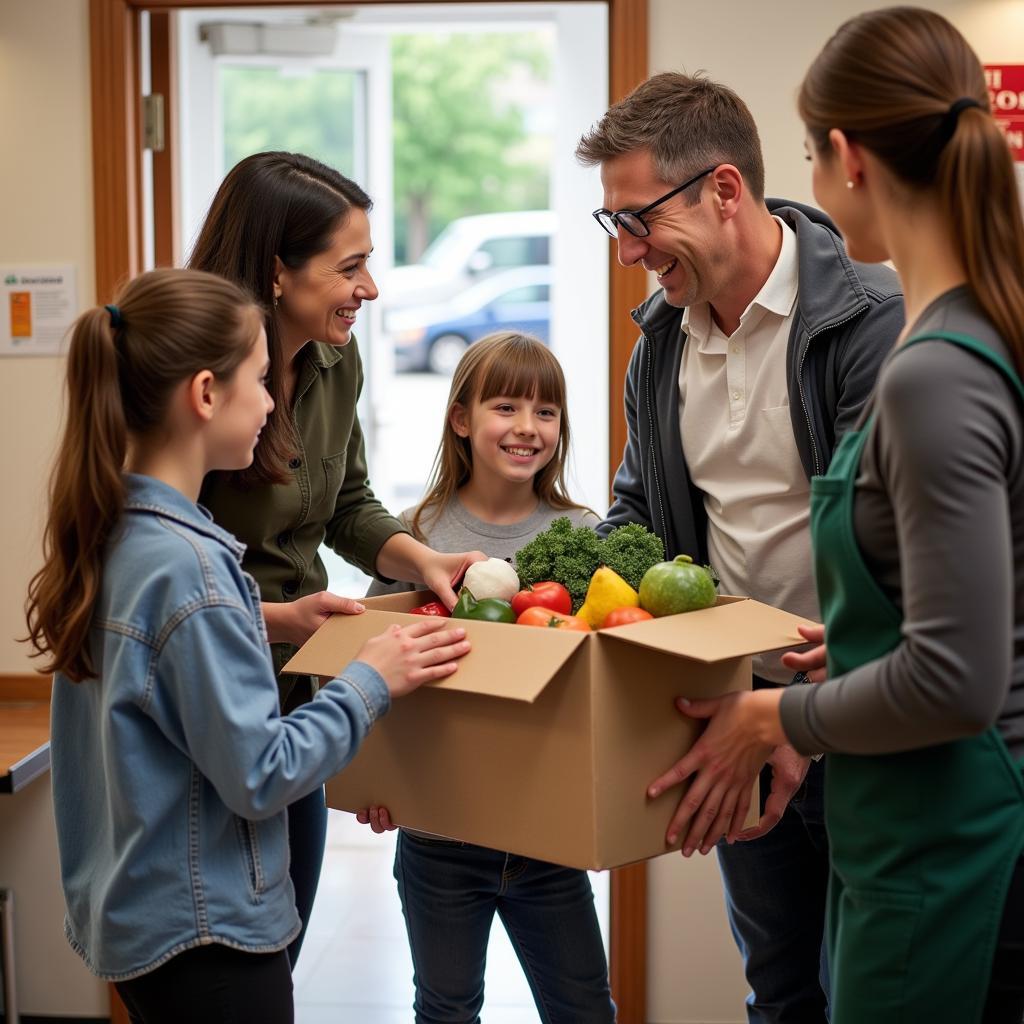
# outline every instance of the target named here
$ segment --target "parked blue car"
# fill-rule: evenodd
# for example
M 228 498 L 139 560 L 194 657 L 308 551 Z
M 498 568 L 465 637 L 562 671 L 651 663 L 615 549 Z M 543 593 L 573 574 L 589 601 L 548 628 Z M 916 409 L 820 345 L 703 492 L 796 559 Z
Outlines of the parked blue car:
M 546 343 L 549 339 L 551 267 L 544 265 L 518 267 L 497 273 L 478 282 L 442 304 L 423 306 L 396 311 L 387 318 L 384 329 L 393 339 L 396 371 L 403 372 L 426 370 L 450 376 L 468 345 L 495 331 L 517 330 L 537 336 Z

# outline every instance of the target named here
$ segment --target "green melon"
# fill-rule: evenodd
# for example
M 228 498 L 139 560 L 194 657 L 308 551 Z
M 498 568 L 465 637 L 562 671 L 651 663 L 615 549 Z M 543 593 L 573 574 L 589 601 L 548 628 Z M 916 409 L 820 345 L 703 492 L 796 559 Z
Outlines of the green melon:
M 672 561 L 658 563 L 651 567 L 642 578 L 639 590 L 640 607 L 657 617 L 682 613 L 708 607 L 714 604 L 717 598 L 715 585 L 710 575 L 703 567 L 694 564 L 689 555 L 679 555 Z

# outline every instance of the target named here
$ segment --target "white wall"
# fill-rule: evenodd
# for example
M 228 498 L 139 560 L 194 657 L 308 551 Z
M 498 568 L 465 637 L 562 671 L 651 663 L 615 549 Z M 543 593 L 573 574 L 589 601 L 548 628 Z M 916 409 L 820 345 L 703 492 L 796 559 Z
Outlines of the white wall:
M 0 2 L 0 131 L 4 157 L 0 162 L 0 262 L 71 263 L 78 268 L 79 301 L 92 302 L 94 279 L 87 0 Z M 16 970 L 19 1009 L 22 1014 L 107 1016 L 106 987 L 91 976 L 63 938 L 63 914 L 48 780 L 42 777 L 17 794 L 0 796 L 0 885 L 15 890 Z M 0 358 L 0 480 L 5 491 L 0 506 L 0 561 L 3 585 L 0 589 L 0 673 L 31 672 L 25 648 L 13 639 L 24 632 L 23 605 L 26 583 L 38 564 L 39 537 L 47 468 L 58 430 L 63 366 L 58 358 Z
M 79 269 L 79 300 L 90 303 L 94 288 L 87 0 L 5 0 L 0 8 L 0 120 L 5 159 L 0 162 L 0 261 L 73 262 Z M 809 181 L 793 102 L 800 75 L 825 39 L 844 18 L 876 4 L 837 0 L 825 5 L 782 0 L 770 5 L 754 0 L 722 0 L 712 7 L 678 0 L 651 0 L 650 70 L 703 69 L 736 88 L 749 103 L 762 131 L 769 193 L 809 200 Z M 715 863 L 668 856 L 652 863 L 649 914 L 649 1018 L 652 1024 L 741 1021 L 743 986 L 722 911 Z M 0 510 L 0 555 L 4 585 L 0 590 L 0 673 L 29 672 L 24 649 L 12 639 L 23 631 L 22 604 L 25 586 L 38 561 L 38 532 L 47 461 L 58 429 L 61 367 L 58 359 L 0 359 L 0 476 L 6 491 Z M 0 797 L 0 884 L 16 884 L 21 922 L 31 921 L 31 932 L 18 933 L 24 943 L 18 975 L 24 1013 L 103 1013 L 101 995 L 63 945 L 46 783 L 37 782 L 16 797 Z M 1019 0 L 950 0 L 929 5 L 951 16 L 986 61 L 1024 63 L 1024 4 Z
M 0 128 L 4 157 L 0 162 L 0 262 L 65 262 L 77 266 L 79 302 L 91 302 L 94 285 L 87 0 L 14 0 L 0 5 Z M 0 590 L 0 673 L 28 672 L 25 647 L 13 639 L 24 632 L 23 607 L 25 584 L 38 563 L 38 538 L 47 466 L 58 428 L 62 362 L 56 358 L 0 357 L 0 377 L 4 398 L 0 405 L 0 477 L 6 492 L 0 507 L 0 557 L 5 585 Z

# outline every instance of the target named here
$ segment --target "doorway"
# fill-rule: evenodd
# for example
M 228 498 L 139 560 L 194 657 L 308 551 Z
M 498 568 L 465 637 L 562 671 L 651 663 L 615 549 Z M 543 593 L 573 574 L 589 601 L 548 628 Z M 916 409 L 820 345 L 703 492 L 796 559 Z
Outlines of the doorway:
M 143 266 L 142 169 L 143 119 L 138 100 L 141 85 L 142 13 L 153 12 L 152 36 L 163 44 L 152 52 L 166 55 L 173 42 L 168 37 L 170 11 L 203 7 L 202 0 L 91 0 L 90 13 L 94 218 L 97 225 L 95 259 L 97 299 L 108 302 L 120 281 L 139 272 Z M 642 865 L 612 872 L 610 937 L 612 985 L 621 1024 L 641 1024 L 645 1018 L 646 974 L 646 868 Z M 608 409 L 608 479 L 618 462 L 626 436 L 622 405 L 622 382 L 635 339 L 635 329 L 625 312 L 645 298 L 646 279 L 617 265 L 610 246 L 603 248 L 608 268 L 610 318 L 607 336 L 593 338 L 595 352 L 608 354 L 608 390 L 596 404 Z M 608 89 L 604 103 L 620 98 L 647 76 L 648 0 L 605 0 L 608 22 Z M 174 189 L 170 152 L 153 153 L 155 193 L 164 198 L 155 204 L 155 248 L 158 253 L 172 253 Z M 172 97 L 173 62 L 153 61 L 153 87 Z M 264 0 L 222 0 L 220 8 L 275 6 Z M 364 6 L 393 7 L 389 0 L 365 0 Z M 327 0 L 320 7 L 331 10 L 343 5 Z

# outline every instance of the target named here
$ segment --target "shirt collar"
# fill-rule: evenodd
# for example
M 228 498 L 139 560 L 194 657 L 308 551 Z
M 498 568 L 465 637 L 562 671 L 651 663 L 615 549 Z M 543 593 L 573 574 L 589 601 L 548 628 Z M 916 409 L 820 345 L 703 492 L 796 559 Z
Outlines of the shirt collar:
M 208 510 L 194 502 L 172 486 L 153 477 L 125 472 L 125 510 L 155 514 L 172 520 L 222 543 L 241 561 L 246 547 L 233 535 L 216 524 Z
M 327 369 L 343 359 L 343 349 L 320 342 L 310 341 L 307 347 L 307 357 L 309 361 L 321 369 Z
M 781 226 L 782 242 L 776 262 L 766 281 L 740 317 L 741 328 L 755 311 L 770 312 L 782 317 L 791 316 L 798 292 L 798 269 L 795 231 L 779 217 L 772 217 Z M 703 341 L 710 335 L 712 323 L 709 306 L 706 302 L 684 308 L 681 324 L 681 329 L 691 336 Z

